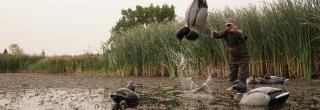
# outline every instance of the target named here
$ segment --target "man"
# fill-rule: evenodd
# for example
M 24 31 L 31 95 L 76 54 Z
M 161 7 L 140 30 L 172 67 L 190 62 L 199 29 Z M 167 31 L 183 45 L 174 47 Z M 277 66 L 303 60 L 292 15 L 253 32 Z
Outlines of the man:
M 226 30 L 225 30 L 221 32 L 213 32 L 211 33 L 211 37 L 218 39 L 223 38 L 227 43 L 229 54 L 229 69 L 230 67 L 229 81 L 233 82 L 238 79 L 238 72 L 239 74 L 239 80 L 246 84 L 246 79 L 248 78 L 249 70 L 249 63 L 251 58 L 250 57 L 249 52 L 247 47 L 246 42 L 247 37 L 241 32 L 238 31 L 234 20 L 230 18 L 226 18 L 228 19 L 225 19 L 225 24 Z

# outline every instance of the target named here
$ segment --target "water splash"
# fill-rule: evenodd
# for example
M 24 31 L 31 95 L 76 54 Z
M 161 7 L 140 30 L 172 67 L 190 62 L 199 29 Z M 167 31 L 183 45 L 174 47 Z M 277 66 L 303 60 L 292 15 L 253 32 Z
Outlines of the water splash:
M 207 77 L 206 81 L 200 86 L 193 81 L 191 76 L 190 73 L 187 72 L 187 64 L 190 59 L 186 59 L 186 57 L 181 53 L 175 53 L 176 57 L 176 61 L 175 62 L 177 69 L 179 79 L 181 83 L 182 88 L 188 90 L 190 90 L 192 92 L 198 92 L 202 91 L 211 92 L 205 89 L 209 86 L 208 85 L 212 84 L 219 85 L 215 83 L 214 83 L 212 79 L 213 79 L 212 73 L 211 75 L 210 73 Z
M 187 73 L 186 69 L 188 60 L 186 58 L 182 53 L 175 53 L 176 59 L 174 62 L 175 62 L 177 69 L 178 76 L 181 83 L 182 88 L 187 90 L 191 90 L 195 89 L 199 87 L 200 86 L 196 84 L 192 79 L 191 75 L 188 73 Z

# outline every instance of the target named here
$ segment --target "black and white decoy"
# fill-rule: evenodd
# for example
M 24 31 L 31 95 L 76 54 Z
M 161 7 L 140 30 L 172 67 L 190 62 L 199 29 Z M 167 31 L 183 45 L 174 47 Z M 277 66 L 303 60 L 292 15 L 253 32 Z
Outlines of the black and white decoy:
M 125 88 L 121 88 L 114 93 L 115 94 L 110 95 L 110 96 L 114 102 L 115 103 L 112 109 L 114 110 L 130 108 L 136 108 L 139 104 L 140 99 L 139 95 L 135 92 L 134 93 L 135 89 L 134 82 L 130 81 L 129 80 L 127 87 Z
M 233 86 L 227 89 L 228 90 L 235 90 L 238 92 L 235 96 L 235 100 L 239 101 L 239 104 L 242 105 L 262 106 L 271 105 L 276 105 L 284 103 L 288 98 L 290 95 L 290 93 L 284 90 L 279 88 L 267 87 L 262 87 L 256 88 L 247 92 L 246 91 L 246 85 L 239 80 L 237 80 L 233 82 L 234 84 Z
M 208 6 L 206 0 L 193 0 L 191 4 L 187 9 L 185 16 L 185 20 L 186 26 L 183 27 L 177 31 L 176 36 L 179 40 L 182 40 L 184 37 L 189 40 L 195 40 L 199 38 L 201 32 L 205 26 L 207 22 L 208 10 Z

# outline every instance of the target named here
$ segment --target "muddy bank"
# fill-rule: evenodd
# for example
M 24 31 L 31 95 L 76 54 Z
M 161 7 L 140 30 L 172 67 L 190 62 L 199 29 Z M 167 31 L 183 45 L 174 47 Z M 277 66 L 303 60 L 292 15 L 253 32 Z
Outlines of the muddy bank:
M 137 83 L 137 91 L 141 97 L 141 105 L 136 109 L 175 109 L 182 110 L 189 109 L 193 110 L 204 109 L 234 109 L 247 108 L 239 106 L 234 102 L 233 102 L 230 94 L 226 93 L 225 88 L 231 85 L 224 79 L 214 79 L 214 82 L 219 85 L 212 84 L 209 88 L 214 91 L 208 93 L 204 92 L 196 93 L 196 94 L 185 91 L 180 87 L 180 83 L 178 79 L 174 79 L 158 77 L 127 77 L 123 78 L 117 77 L 110 77 L 99 74 L 94 75 L 86 74 L 71 74 L 61 75 L 39 74 L 34 74 L 18 73 L 12 74 L 8 74 L 0 74 L 0 109 L 15 109 L 34 110 L 53 109 L 57 110 L 62 109 L 74 109 L 83 110 L 94 109 L 107 110 L 111 108 L 112 102 L 109 95 L 119 88 L 126 85 L 127 81 L 131 80 Z M 286 86 L 276 85 L 264 85 L 269 86 L 284 88 L 292 93 L 286 104 L 277 107 L 275 108 L 292 109 L 320 109 L 320 81 L 316 80 L 309 82 L 302 80 L 290 80 Z M 201 84 L 205 79 L 196 79 L 196 83 Z M 256 109 L 268 109 L 268 107 L 260 107 Z M 260 87 L 260 85 L 254 87 Z

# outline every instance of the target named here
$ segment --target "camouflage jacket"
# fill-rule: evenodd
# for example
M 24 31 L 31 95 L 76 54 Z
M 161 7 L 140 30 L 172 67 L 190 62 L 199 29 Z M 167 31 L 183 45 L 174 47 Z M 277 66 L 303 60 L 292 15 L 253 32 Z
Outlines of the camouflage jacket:
M 245 36 L 242 32 L 236 31 L 238 32 L 229 32 L 225 30 L 226 31 L 219 32 L 219 35 L 213 36 L 214 38 L 218 39 L 222 38 L 225 39 L 226 43 L 227 43 L 228 49 L 231 59 L 233 58 L 234 59 L 250 58 L 247 46 L 246 44 L 247 36 Z

